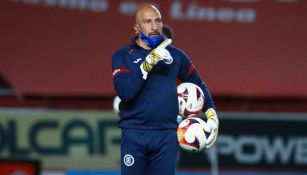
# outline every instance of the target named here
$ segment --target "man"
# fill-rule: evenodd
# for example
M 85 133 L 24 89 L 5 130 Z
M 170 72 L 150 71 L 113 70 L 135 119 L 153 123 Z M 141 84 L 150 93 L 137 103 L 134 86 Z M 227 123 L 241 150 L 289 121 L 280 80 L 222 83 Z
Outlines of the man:
M 168 25 L 163 24 L 162 31 L 162 32 L 164 38 L 173 39 L 173 29 Z
M 165 25 L 165 23 L 162 28 L 162 33 L 164 38 L 167 39 L 173 39 L 173 30 L 169 25 Z M 120 100 L 119 96 L 116 95 L 113 100 L 113 109 L 116 114 L 119 114 L 119 103 L 121 102 L 121 98 Z M 177 116 L 180 117 L 180 121 L 183 119 L 181 118 L 183 117 Z
M 201 87 L 205 95 L 205 104 L 204 111 L 207 116 L 207 123 L 211 133 L 208 138 L 207 149 L 209 149 L 215 142 L 218 132 L 218 126 L 219 122 L 215 111 L 215 107 L 210 94 L 206 86 L 201 79 L 186 54 L 177 48 L 170 46 L 171 40 L 162 38 L 162 18 L 158 9 L 151 5 L 146 4 L 139 7 L 136 12 L 134 29 L 137 35 L 133 37 L 130 44 L 123 47 L 115 52 L 112 59 L 113 79 L 113 83 L 117 94 L 121 100 L 119 108 L 120 114 L 119 126 L 122 130 L 121 151 L 121 175 L 175 175 L 176 162 L 178 147 L 176 131 L 177 127 L 178 102 L 177 97 L 177 78 L 182 82 L 191 82 L 196 84 Z

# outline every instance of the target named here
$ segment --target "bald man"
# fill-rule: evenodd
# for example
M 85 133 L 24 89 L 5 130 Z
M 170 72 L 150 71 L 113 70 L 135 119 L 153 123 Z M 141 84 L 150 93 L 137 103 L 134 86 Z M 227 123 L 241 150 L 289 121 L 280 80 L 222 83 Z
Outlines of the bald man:
M 132 37 L 131 43 L 117 50 L 112 57 L 113 83 L 116 93 L 120 97 L 121 101 L 119 105 L 120 117 L 118 124 L 122 131 L 121 150 L 121 175 L 175 175 L 178 146 L 176 131 L 178 125 L 177 120 L 178 109 L 177 86 L 177 80 L 184 82 L 191 82 L 198 85 L 203 91 L 205 96 L 205 104 L 203 110 L 207 116 L 207 123 L 211 132 L 206 147 L 208 149 L 215 143 L 218 132 L 218 119 L 215 110 L 215 106 L 209 91 L 197 72 L 187 55 L 181 50 L 170 45 L 172 40 L 163 38 L 162 31 L 163 24 L 161 14 L 157 8 L 148 4 L 139 7 L 136 12 L 134 28 L 136 35 Z

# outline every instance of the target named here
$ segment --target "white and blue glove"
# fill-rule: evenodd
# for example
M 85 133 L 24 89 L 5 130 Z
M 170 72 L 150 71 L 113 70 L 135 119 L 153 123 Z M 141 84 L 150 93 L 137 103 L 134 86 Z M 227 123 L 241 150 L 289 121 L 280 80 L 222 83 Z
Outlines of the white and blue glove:
M 178 115 L 177 116 L 177 123 L 180 124 L 184 119 L 182 116 Z
M 171 44 L 172 40 L 170 39 L 165 39 L 162 43 L 150 52 L 146 57 L 144 61 L 140 66 L 143 76 L 143 80 L 147 78 L 147 74 L 152 71 L 153 66 L 157 64 L 162 60 L 166 63 L 169 64 L 173 61 L 173 59 L 167 49 L 165 49 L 167 46 Z
M 205 113 L 205 114 L 207 118 L 207 127 L 205 129 L 206 132 L 210 133 L 209 137 L 207 139 L 206 149 L 208 149 L 212 147 L 216 141 L 218 135 L 219 125 L 219 121 L 216 112 L 213 108 L 209 108 Z
M 115 96 L 113 100 L 113 109 L 116 114 L 119 114 L 120 112 L 119 107 L 119 103 L 120 105 L 121 99 L 120 100 L 119 96 Z

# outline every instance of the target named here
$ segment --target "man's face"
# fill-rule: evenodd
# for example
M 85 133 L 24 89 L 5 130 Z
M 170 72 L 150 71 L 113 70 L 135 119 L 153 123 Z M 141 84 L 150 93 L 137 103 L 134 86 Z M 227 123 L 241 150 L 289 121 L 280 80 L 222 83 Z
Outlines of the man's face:
M 148 7 L 141 9 L 138 13 L 136 17 L 136 25 L 135 29 L 137 33 L 142 32 L 149 37 L 158 36 L 161 34 L 162 30 L 162 19 L 160 14 L 156 9 Z

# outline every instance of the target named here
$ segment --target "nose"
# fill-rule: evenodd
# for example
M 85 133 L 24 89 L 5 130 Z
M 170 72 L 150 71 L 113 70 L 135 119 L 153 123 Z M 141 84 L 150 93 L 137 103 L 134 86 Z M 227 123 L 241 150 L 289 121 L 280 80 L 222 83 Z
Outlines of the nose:
M 152 30 L 157 31 L 158 27 L 158 23 L 154 22 L 153 21 Z

